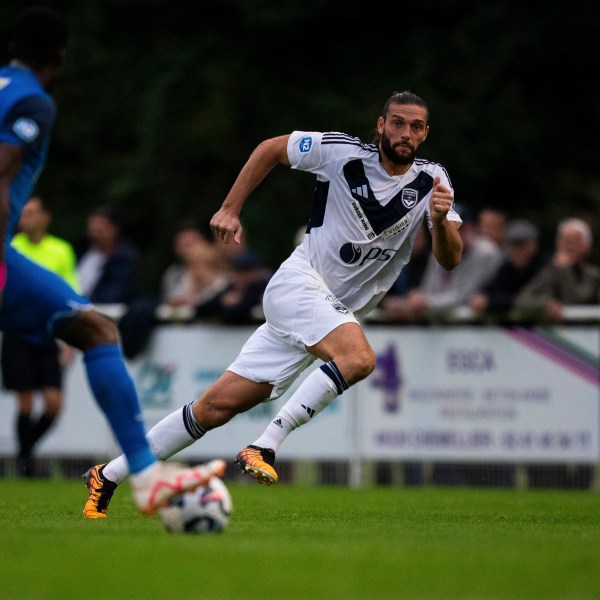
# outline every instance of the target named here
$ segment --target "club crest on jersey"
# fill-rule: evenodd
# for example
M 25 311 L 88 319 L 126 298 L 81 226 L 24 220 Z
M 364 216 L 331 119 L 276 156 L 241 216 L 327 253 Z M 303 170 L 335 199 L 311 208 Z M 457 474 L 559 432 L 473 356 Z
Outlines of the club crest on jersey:
M 305 136 L 300 139 L 299 146 L 299 151 L 302 153 L 307 153 L 311 150 L 313 141 L 311 136 Z
M 416 190 L 410 188 L 406 188 L 402 190 L 401 199 L 403 205 L 408 209 L 413 208 L 416 204 L 418 200 L 418 194 Z

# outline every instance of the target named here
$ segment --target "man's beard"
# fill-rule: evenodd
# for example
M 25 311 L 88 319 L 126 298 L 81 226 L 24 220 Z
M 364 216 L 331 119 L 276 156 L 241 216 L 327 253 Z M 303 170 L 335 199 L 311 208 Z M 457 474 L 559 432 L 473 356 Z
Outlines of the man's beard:
M 386 157 L 395 164 L 400 165 L 405 165 L 410 164 L 414 161 L 416 154 L 409 146 L 404 146 L 411 151 L 408 155 L 402 155 L 395 151 L 390 142 L 389 138 L 383 132 L 381 139 L 381 148 Z

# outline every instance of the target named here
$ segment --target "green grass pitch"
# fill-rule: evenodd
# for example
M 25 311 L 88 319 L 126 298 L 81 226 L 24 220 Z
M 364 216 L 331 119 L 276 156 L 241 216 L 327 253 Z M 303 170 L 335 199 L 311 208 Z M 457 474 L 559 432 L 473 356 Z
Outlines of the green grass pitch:
M 111 504 L 108 521 L 86 521 L 80 514 L 86 491 L 81 482 L 0 480 L 0 599 L 5 600 L 52 599 L 126 599 L 363 600 L 396 598 L 406 600 L 600 599 L 600 494 L 587 491 L 528 491 L 444 488 L 374 488 L 357 490 L 338 487 L 263 486 L 227 483 L 235 504 L 230 526 L 223 534 L 175 536 L 165 532 L 157 519 L 141 518 L 134 509 L 127 485 L 118 490 Z

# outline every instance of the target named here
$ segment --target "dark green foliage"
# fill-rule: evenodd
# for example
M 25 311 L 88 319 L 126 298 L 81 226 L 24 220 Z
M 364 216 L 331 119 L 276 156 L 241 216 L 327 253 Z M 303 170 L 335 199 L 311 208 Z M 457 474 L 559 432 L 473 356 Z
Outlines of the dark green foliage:
M 600 81 L 597 75 L 599 5 L 589 2 L 511 3 L 497 0 L 481 3 L 464 0 L 426 0 L 402 5 L 330 0 L 215 0 L 209 4 L 180 0 L 67 0 L 50 4 L 66 9 L 72 32 L 67 70 L 56 91 L 60 115 L 47 169 L 38 185 L 55 209 L 55 231 L 73 240 L 81 235 L 86 213 L 95 205 L 108 202 L 122 211 L 129 234 L 144 249 L 145 265 L 142 287 L 151 290 L 170 257 L 170 236 L 177 220 L 194 215 L 207 225 L 250 152 L 263 139 L 296 129 L 339 130 L 369 140 L 380 108 L 393 90 L 410 89 L 426 98 L 431 108 L 431 134 L 420 154 L 447 166 L 458 197 L 477 208 L 490 204 L 504 205 L 511 215 L 533 218 L 551 239 L 558 219 L 575 214 L 588 219 L 598 233 L 600 192 L 595 143 L 600 124 Z M 296 229 L 306 221 L 314 183 L 312 176 L 280 170 L 248 203 L 243 215 L 250 241 L 274 267 L 288 255 Z M 18 2 L 0 5 L 0 39 L 4 39 Z

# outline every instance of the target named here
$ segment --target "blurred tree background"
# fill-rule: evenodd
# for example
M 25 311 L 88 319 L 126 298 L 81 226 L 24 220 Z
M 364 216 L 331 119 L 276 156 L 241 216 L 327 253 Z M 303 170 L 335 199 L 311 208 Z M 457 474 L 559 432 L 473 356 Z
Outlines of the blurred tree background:
M 600 128 L 600 81 L 597 64 L 600 46 L 600 4 L 585 1 L 532 3 L 458 0 L 422 0 L 417 3 L 385 3 L 350 0 L 214 0 L 206 3 L 189 0 L 67 0 L 45 3 L 66 13 L 71 30 L 67 69 L 54 91 L 59 107 L 59 117 L 47 167 L 37 186 L 54 210 L 54 232 L 74 241 L 83 235 L 87 213 L 98 204 L 110 204 L 120 212 L 127 233 L 144 251 L 141 291 L 156 291 L 159 275 L 170 260 L 172 230 L 181 218 L 193 216 L 207 226 L 251 150 L 263 139 L 297 129 L 343 131 L 369 142 L 381 106 L 394 90 L 411 89 L 429 103 L 431 133 L 419 156 L 445 164 L 452 179 L 457 199 L 478 209 L 491 204 L 503 207 L 511 217 L 527 217 L 538 223 L 550 244 L 559 219 L 572 215 L 587 218 L 600 242 L 600 174 L 597 145 Z M 307 219 L 314 182 L 313 176 L 278 167 L 249 200 L 241 216 L 250 242 L 274 268 L 290 253 L 295 232 Z M 0 7 L 0 35 L 3 53 L 15 13 L 32 2 L 3 1 Z

